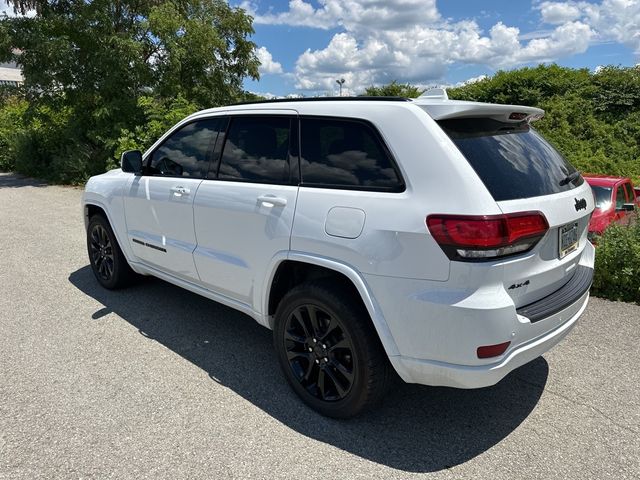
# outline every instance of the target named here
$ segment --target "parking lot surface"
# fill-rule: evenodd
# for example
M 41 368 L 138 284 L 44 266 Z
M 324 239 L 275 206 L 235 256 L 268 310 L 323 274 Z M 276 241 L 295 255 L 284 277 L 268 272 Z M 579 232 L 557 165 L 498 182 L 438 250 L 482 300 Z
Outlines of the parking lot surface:
M 377 410 L 347 422 L 324 418 L 305 407 L 289 389 L 275 362 L 270 332 L 240 313 L 158 280 L 148 279 L 127 290 L 113 292 L 102 289 L 93 278 L 86 255 L 79 189 L 52 186 L 0 173 L 0 479 L 77 478 L 264 479 L 268 478 L 335 479 L 455 478 L 640 479 L 640 306 L 593 299 L 580 322 L 568 338 L 545 356 L 515 371 L 494 387 L 471 391 L 398 384 Z

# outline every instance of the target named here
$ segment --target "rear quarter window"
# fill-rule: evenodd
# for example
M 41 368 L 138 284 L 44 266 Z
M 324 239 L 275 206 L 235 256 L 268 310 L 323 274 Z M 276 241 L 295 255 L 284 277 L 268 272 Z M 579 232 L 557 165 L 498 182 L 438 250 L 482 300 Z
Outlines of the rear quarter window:
M 300 123 L 301 147 L 301 169 L 302 185 L 369 190 L 396 191 L 404 191 L 404 184 L 388 150 L 376 130 L 366 122 L 357 120 L 326 118 L 302 118 Z
M 583 180 L 576 170 L 560 153 L 526 122 L 518 123 L 506 123 L 484 118 L 465 118 L 461 119 L 440 120 L 438 123 L 455 144 L 476 172 L 496 201 L 500 201 L 548 195 L 570 190 L 582 184 Z

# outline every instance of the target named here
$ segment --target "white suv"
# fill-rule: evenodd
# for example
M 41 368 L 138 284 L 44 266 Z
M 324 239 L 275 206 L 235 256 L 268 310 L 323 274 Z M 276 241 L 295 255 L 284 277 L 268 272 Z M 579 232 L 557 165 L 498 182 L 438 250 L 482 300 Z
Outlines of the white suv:
M 349 98 L 288 100 L 236 105 L 197 112 L 175 125 L 143 155 L 138 150 L 123 153 L 121 169 L 90 178 L 83 199 L 89 257 L 96 279 L 106 288 L 123 287 L 137 274 L 152 275 L 239 310 L 274 332 L 275 351 L 288 382 L 306 403 L 327 416 L 352 417 L 381 397 L 393 370 L 406 382 L 474 389 L 495 384 L 509 372 L 544 353 L 568 333 L 586 307 L 593 273 L 594 249 L 587 239 L 587 226 L 594 204 L 591 190 L 576 170 L 529 125 L 544 112 L 530 107 L 451 101 L 439 89 L 414 100 L 399 98 Z

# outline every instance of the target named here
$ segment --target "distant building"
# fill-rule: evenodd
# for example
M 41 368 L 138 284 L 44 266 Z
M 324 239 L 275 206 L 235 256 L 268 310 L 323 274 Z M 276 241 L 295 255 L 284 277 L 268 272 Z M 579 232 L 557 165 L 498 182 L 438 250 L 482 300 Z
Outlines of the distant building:
M 24 81 L 21 71 L 15 63 L 0 63 L 0 86 L 17 86 L 21 85 Z

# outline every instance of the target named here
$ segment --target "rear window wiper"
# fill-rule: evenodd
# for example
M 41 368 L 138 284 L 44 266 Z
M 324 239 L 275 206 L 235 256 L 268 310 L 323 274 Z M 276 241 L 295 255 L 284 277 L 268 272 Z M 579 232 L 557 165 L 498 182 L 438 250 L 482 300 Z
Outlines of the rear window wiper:
M 560 184 L 558 185 L 562 186 L 566 185 L 574 181 L 580 176 L 580 172 L 578 171 L 574 171 L 574 172 L 568 175 L 558 183 Z

